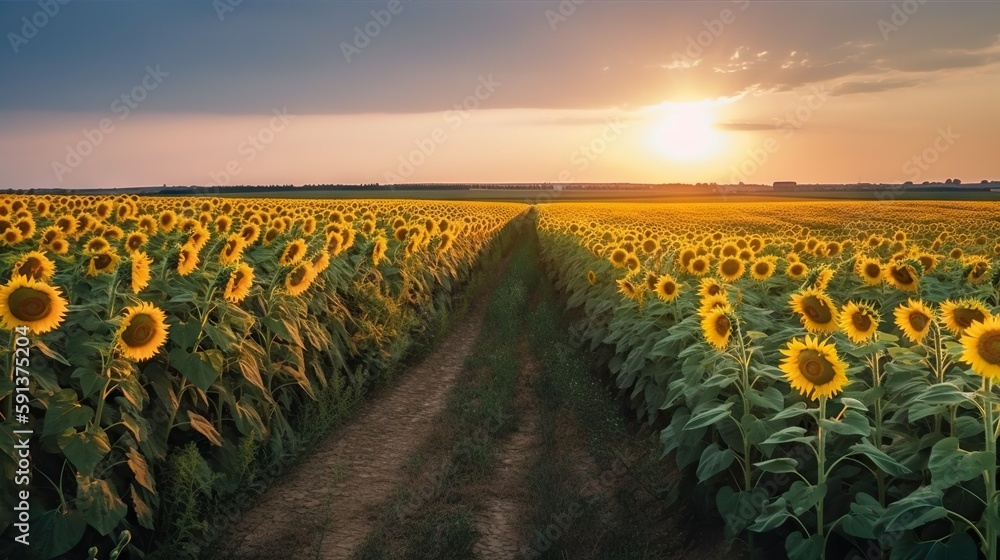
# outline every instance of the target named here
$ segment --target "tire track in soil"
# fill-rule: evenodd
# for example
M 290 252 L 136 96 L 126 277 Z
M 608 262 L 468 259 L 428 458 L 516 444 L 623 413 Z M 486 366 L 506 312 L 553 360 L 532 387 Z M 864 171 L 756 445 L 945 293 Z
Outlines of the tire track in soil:
M 442 410 L 479 336 L 486 309 L 485 298 L 475 298 L 467 313 L 436 345 L 432 354 L 406 372 L 399 384 L 365 405 L 358 415 L 338 433 L 320 444 L 314 453 L 292 469 L 285 478 L 265 493 L 257 504 L 232 525 L 216 549 L 230 551 L 229 558 L 244 560 L 260 558 L 314 558 L 324 560 L 348 559 L 364 541 L 375 522 L 381 505 L 391 498 L 396 488 L 407 479 L 404 467 L 407 459 L 427 437 L 434 419 Z
M 539 456 L 542 446 L 537 398 L 533 386 L 540 374 L 540 366 L 526 339 L 521 339 L 520 352 L 523 357 L 518 386 L 519 413 L 520 419 L 517 429 L 498 453 L 499 462 L 494 475 L 482 498 L 482 508 L 477 511 L 474 517 L 477 530 L 480 535 L 474 546 L 475 557 L 484 560 L 518 558 L 521 547 L 527 544 L 525 521 L 528 515 L 530 499 L 530 491 L 526 482 L 531 470 Z

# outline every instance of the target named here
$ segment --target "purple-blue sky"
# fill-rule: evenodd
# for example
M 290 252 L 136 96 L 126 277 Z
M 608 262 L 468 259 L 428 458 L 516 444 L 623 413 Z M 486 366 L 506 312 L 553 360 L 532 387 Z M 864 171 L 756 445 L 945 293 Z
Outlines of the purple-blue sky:
M 475 181 L 766 182 L 788 179 L 809 182 L 1000 179 L 995 137 L 1000 127 L 1000 3 L 960 1 L 759 1 L 365 1 L 40 1 L 0 2 L 0 78 L 0 188 L 121 186 L 175 184 Z

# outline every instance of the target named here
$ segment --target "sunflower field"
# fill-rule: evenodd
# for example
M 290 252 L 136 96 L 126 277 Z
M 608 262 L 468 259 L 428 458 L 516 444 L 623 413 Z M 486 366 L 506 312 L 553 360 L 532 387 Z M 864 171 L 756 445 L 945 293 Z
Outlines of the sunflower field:
M 184 455 L 191 470 L 206 470 L 215 488 L 236 489 L 256 451 L 263 449 L 278 458 L 297 442 L 292 417 L 316 403 L 340 402 L 361 394 L 400 359 L 415 336 L 429 328 L 436 315 L 449 307 L 459 286 L 468 281 L 478 259 L 528 207 L 516 203 L 188 198 L 121 196 L 3 196 L 0 200 L 0 358 L 8 373 L 0 377 L 0 468 L 5 474 L 0 494 L 0 531 L 11 530 L 20 498 L 13 487 L 18 464 L 16 428 L 31 429 L 32 551 L 47 559 L 115 537 L 126 528 L 134 534 L 151 534 L 184 512 L 164 508 L 162 473 L 171 471 L 169 457 Z
M 552 204 L 539 206 L 538 228 L 544 264 L 578 318 L 574 328 L 593 349 L 605 348 L 612 374 L 638 416 L 659 432 L 663 449 L 721 516 L 728 537 L 741 539 L 763 557 L 816 558 L 997 558 L 1000 523 L 996 443 L 1000 427 L 1000 292 L 1000 203 L 930 202 L 804 202 L 732 204 Z

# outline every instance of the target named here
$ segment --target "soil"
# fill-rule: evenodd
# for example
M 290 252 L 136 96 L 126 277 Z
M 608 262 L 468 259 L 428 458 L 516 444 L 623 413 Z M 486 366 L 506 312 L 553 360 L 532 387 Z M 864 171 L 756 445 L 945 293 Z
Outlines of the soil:
M 364 540 L 377 519 L 379 509 L 407 479 L 405 468 L 407 459 L 430 434 L 433 421 L 443 409 L 460 373 L 478 338 L 485 312 L 485 305 L 474 305 L 439 342 L 434 352 L 407 372 L 396 386 L 366 404 L 354 420 L 338 434 L 321 443 L 314 453 L 290 471 L 287 477 L 266 492 L 260 501 L 229 528 L 217 549 L 230 552 L 231 559 L 247 560 L 255 558 L 314 558 L 329 560 L 349 558 Z

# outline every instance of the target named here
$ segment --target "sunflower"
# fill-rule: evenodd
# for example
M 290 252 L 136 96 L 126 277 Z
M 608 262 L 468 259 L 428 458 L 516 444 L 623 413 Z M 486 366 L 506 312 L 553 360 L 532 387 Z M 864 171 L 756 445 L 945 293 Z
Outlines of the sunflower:
M 775 257 L 762 257 L 755 260 L 751 265 L 750 269 L 751 275 L 755 280 L 764 281 L 770 278 L 773 274 L 775 270 Z
M 659 277 L 655 284 L 654 290 L 657 296 L 662 300 L 666 302 L 672 302 L 679 294 L 680 290 L 679 286 L 670 274 L 664 274 L 663 276 Z
M 839 314 L 836 307 L 830 297 L 824 292 L 816 288 L 809 288 L 801 292 L 793 295 L 790 302 L 792 309 L 800 315 L 800 319 L 807 331 L 814 333 L 827 333 L 834 332 L 838 327 Z
M 710 264 L 709 259 L 705 256 L 699 256 L 693 259 L 692 259 L 688 268 L 688 272 L 693 275 L 699 276 L 703 276 L 708 273 Z
M 885 277 L 888 282 L 894 287 L 900 290 L 909 291 L 916 291 L 918 283 L 918 275 L 915 269 L 912 265 L 904 263 L 893 262 L 888 265 Z
M 839 322 L 840 329 L 844 332 L 851 341 L 858 345 L 863 345 L 873 339 L 879 326 L 879 315 L 871 305 L 863 303 L 847 302 L 841 311 Z
M 616 282 L 618 286 L 618 292 L 629 299 L 640 300 L 642 294 L 640 288 L 633 284 L 627 279 L 621 279 Z
M 59 238 L 54 240 L 49 244 L 49 248 L 56 254 L 61 255 L 66 255 L 69 251 L 69 243 L 67 240 Z
M 718 273 L 721 278 L 730 282 L 737 280 L 745 273 L 745 265 L 744 261 L 734 256 L 720 260 L 718 267 Z
M 62 296 L 59 288 L 25 276 L 15 275 L 7 284 L 0 289 L 0 323 L 4 329 L 11 330 L 19 326 L 25 326 L 37 334 L 42 334 L 59 327 L 65 317 L 68 303 Z
M 37 251 L 32 251 L 25 254 L 15 263 L 12 275 L 18 275 L 28 277 L 45 282 L 47 282 L 55 272 L 55 265 L 44 253 Z
M 628 257 L 628 252 L 621 248 L 617 248 L 613 250 L 609 258 L 611 263 L 617 268 L 624 268 L 626 265 L 626 261 Z
M 86 275 L 89 277 L 94 277 L 102 273 L 112 273 L 116 268 L 120 260 L 117 254 L 110 250 L 105 250 L 89 257 L 87 267 Z
M 144 251 L 137 251 L 132 254 L 131 275 L 131 287 L 134 293 L 138 294 L 141 291 L 148 285 L 151 278 L 150 268 L 153 261 Z
M 908 339 L 915 343 L 920 343 L 929 331 L 934 318 L 934 314 L 932 310 L 920 301 L 912 298 L 908 300 L 908 304 L 900 305 L 894 312 L 896 324 L 903 332 Z
M 84 246 L 83 251 L 89 254 L 95 254 L 107 251 L 110 247 L 109 243 L 103 236 L 96 236 L 89 240 Z
M 179 275 L 184 276 L 192 273 L 197 267 L 200 260 L 197 249 L 188 243 L 180 248 L 180 251 L 177 258 L 177 271 Z
M 148 240 L 148 236 L 143 232 L 136 231 L 131 233 L 125 238 L 124 247 L 127 252 L 132 253 L 140 250 Z
M 232 270 L 224 291 L 223 298 L 232 303 L 239 303 L 247 296 L 253 284 L 254 272 L 253 268 L 245 263 L 241 263 Z
M 725 292 L 723 285 L 713 278 L 705 278 L 700 281 L 700 284 L 698 294 L 703 297 L 714 296 Z
M 587 279 L 590 285 L 592 286 L 596 286 L 598 281 L 597 277 L 594 271 L 593 270 L 589 270 L 587 274 Z
M 285 280 L 285 286 L 290 296 L 298 296 L 307 290 L 317 275 L 310 261 L 304 261 L 299 264 L 288 273 Z
M 325 250 L 323 250 L 313 259 L 312 264 L 314 270 L 317 275 L 325 270 L 329 267 L 330 263 L 330 254 Z
M 641 263 L 638 257 L 634 254 L 629 254 L 625 261 L 625 266 L 628 270 L 630 275 L 637 273 L 641 267 Z
M 702 297 L 700 302 L 699 313 L 700 316 L 704 317 L 716 309 L 722 307 L 731 307 L 726 293 L 723 292 L 715 295 Z
M 957 336 L 962 334 L 977 321 L 981 323 L 992 317 L 992 315 L 983 303 L 975 299 L 963 299 L 958 301 L 949 300 L 941 304 L 940 310 L 947 328 Z
M 988 273 L 990 266 L 988 261 L 980 256 L 967 260 L 967 274 L 966 279 L 970 284 L 979 285 L 985 282 L 989 275 Z
M 805 277 L 809 269 L 804 263 L 796 261 L 798 262 L 790 262 L 786 270 L 786 275 L 793 279 L 801 279 Z
M 885 270 L 882 265 L 878 260 L 871 258 L 858 259 L 856 266 L 856 272 L 867 285 L 872 286 L 876 286 L 882 283 L 885 278 Z
M 386 258 L 387 246 L 387 241 L 385 237 L 380 236 L 375 239 L 372 251 L 372 256 L 373 266 L 377 266 L 382 260 Z
M 835 346 L 828 341 L 820 341 L 818 337 L 807 336 L 803 339 L 793 339 L 781 352 L 785 357 L 779 367 L 783 371 L 790 386 L 804 396 L 816 401 L 822 396 L 829 398 L 842 391 L 848 380 L 846 374 L 847 365 L 838 357 Z
M 231 234 L 227 239 L 219 255 L 219 262 L 224 265 L 229 265 L 234 263 L 239 260 L 243 252 L 247 245 L 246 239 L 238 234 Z
M 713 308 L 703 316 L 701 324 L 703 334 L 707 342 L 719 350 L 723 350 L 728 346 L 732 332 L 733 325 L 730 316 L 732 309 L 727 305 Z
M 157 307 L 147 302 L 143 302 L 135 306 L 125 308 L 125 314 L 116 336 L 117 346 L 127 359 L 135 361 L 144 361 L 154 356 L 163 345 L 167 338 L 168 327 L 165 313 Z
M 961 342 L 963 349 L 963 353 L 960 359 L 971 367 L 974 372 L 984 377 L 988 377 L 994 381 L 1000 381 L 1000 318 L 990 317 L 983 322 L 974 323 L 966 330 Z
M 828 267 L 824 267 L 819 271 L 817 273 L 815 279 L 812 284 L 812 286 L 819 290 L 826 290 L 835 273 L 833 269 Z

